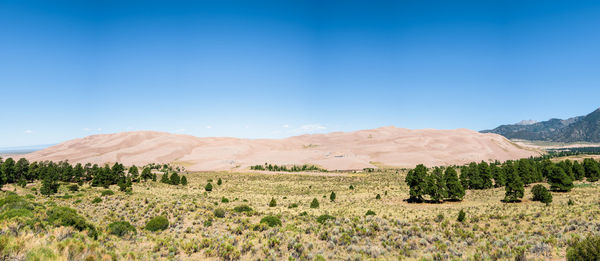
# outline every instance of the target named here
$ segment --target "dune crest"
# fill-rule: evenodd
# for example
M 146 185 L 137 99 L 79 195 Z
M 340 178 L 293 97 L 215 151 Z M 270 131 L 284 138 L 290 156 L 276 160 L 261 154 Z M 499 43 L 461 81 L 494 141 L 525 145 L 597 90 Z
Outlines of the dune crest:
M 24 156 L 31 161 L 50 160 L 54 161 L 67 160 L 73 163 L 95 163 L 99 164 L 121 162 L 127 165 L 143 165 L 149 163 L 169 163 L 174 162 L 184 165 L 189 170 L 199 171 L 206 170 L 243 170 L 252 165 L 268 163 L 277 164 L 315 164 L 330 170 L 351 170 L 375 167 L 379 164 L 400 167 L 412 167 L 420 163 L 430 166 L 462 164 L 474 161 L 507 160 L 539 155 L 538 151 L 517 146 L 500 135 L 487 133 L 479 133 L 468 129 L 440 130 L 431 129 L 413 130 L 390 126 L 375 129 L 350 132 L 339 132 L 296 136 L 283 139 L 247 139 L 210 137 L 206 138 L 161 132 L 147 131 L 126 132 L 111 134 L 95 135 L 68 141 Z

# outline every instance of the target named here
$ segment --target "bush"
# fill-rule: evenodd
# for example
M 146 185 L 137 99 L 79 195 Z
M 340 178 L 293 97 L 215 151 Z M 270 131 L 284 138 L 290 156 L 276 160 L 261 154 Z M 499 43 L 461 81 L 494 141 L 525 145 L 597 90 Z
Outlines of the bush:
M 576 203 L 571 199 L 569 199 L 567 203 L 569 206 L 573 205 Z
M 228 199 L 224 197 L 222 197 L 221 202 L 222 203 L 229 203 L 229 199 Z
M 375 199 L 380 200 L 381 198 L 380 194 L 377 194 L 375 198 Z
M 350 190 L 354 190 L 354 186 L 352 185 L 350 185 L 349 188 Z
M 533 201 L 540 201 L 540 202 L 548 204 L 548 203 L 552 202 L 552 194 L 543 185 L 539 184 L 536 184 L 531 190 L 531 191 L 533 195 Z
M 234 208 L 235 213 L 236 212 L 251 212 L 252 210 L 252 208 L 247 205 L 241 205 Z
M 23 208 L 19 209 L 10 209 L 1 213 L 0 216 L 0 220 L 10 219 L 14 218 L 23 217 L 33 217 L 33 212 L 27 209 L 21 209 Z
M 112 223 L 108 225 L 108 233 L 114 235 L 121 237 L 130 233 L 136 234 L 136 230 L 135 227 L 128 222 L 126 221 L 118 221 Z
M 222 185 L 222 180 L 220 177 L 217 182 L 217 185 L 220 185 L 218 186 Z
M 457 220 L 459 222 L 464 222 L 466 218 L 466 213 L 461 209 L 459 212 Z
M 208 185 L 205 186 L 205 190 L 208 192 L 212 191 L 213 187 L 211 183 L 210 182 L 206 184 Z
M 310 208 L 319 208 L 319 203 L 317 199 L 315 198 L 314 198 L 311 203 L 310 206 Z
M 99 197 L 97 197 L 93 199 L 92 202 L 94 204 L 96 204 L 102 202 L 102 199 Z
M 336 196 L 335 192 L 332 191 L 330 195 L 330 201 L 333 202 L 335 201 L 336 197 Z
M 66 207 L 54 207 L 46 212 L 48 222 L 57 226 L 70 226 L 80 231 L 87 229 L 89 231 L 88 235 L 95 238 L 97 237 L 97 232 L 93 225 L 87 223 L 85 219 L 78 214 L 76 210 Z
M 567 260 L 600 260 L 600 236 L 593 236 L 591 235 L 584 239 L 585 240 L 580 240 L 571 245 L 567 250 Z
M 365 215 L 366 216 L 372 215 L 376 215 L 377 214 L 373 211 L 372 210 L 368 210 Z
M 181 180 L 181 185 L 185 185 L 184 186 L 188 184 L 188 183 L 187 179 L 185 175 L 182 175 Z
M 297 208 L 298 206 L 298 204 L 297 203 L 293 203 L 289 205 L 288 208 L 291 208 L 289 209 L 293 208 Z
M 261 219 L 260 222 L 261 223 L 265 223 L 271 227 L 277 226 L 281 226 L 282 224 L 281 220 L 278 217 L 270 215 L 271 216 L 266 216 Z
M 167 218 L 163 216 L 157 216 L 148 221 L 148 222 L 144 228 L 150 231 L 155 231 L 164 230 L 168 228 L 169 224 L 169 222 Z
M 270 207 L 276 207 L 277 205 L 276 200 L 273 198 L 272 198 L 268 205 Z
M 114 195 L 114 192 L 111 190 L 104 190 L 101 192 L 101 196 L 107 196 Z
M 79 186 L 77 184 L 73 184 L 68 186 L 68 190 L 72 192 L 75 192 L 79 190 Z
M 335 220 L 335 217 L 334 217 L 330 215 L 324 214 L 322 215 L 317 218 L 317 222 L 323 224 L 329 220 Z
M 226 217 L 225 216 L 225 210 L 221 208 L 218 208 L 214 210 L 214 216 L 220 218 Z

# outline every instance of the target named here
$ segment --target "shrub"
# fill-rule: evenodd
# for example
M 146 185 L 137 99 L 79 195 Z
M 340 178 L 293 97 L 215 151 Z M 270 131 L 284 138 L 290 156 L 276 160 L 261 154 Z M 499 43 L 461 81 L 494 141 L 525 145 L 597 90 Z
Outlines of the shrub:
M 95 204 L 98 203 L 102 202 L 102 199 L 99 197 L 97 197 L 93 199 L 92 202 L 93 203 Z
M 352 185 L 350 185 L 349 188 L 350 190 L 354 190 L 354 186 Z
M 273 198 L 272 198 L 268 205 L 270 207 L 276 207 L 277 205 L 276 200 Z
M 322 215 L 317 218 L 317 222 L 321 223 L 322 224 L 323 224 L 329 220 L 335 220 L 335 217 L 331 216 L 331 215 L 324 214 Z
M 548 203 L 552 202 L 552 195 L 543 185 L 539 184 L 537 184 L 530 190 L 533 194 L 533 200 L 548 204 Z
M 220 218 L 226 217 L 225 216 L 225 210 L 221 208 L 218 208 L 214 210 L 214 216 Z
M 114 235 L 121 237 L 130 233 L 136 234 L 136 230 L 135 227 L 128 222 L 126 221 L 118 221 L 112 223 L 108 225 L 108 233 Z
M 70 226 L 80 231 L 87 229 L 88 231 L 88 235 L 95 238 L 97 237 L 97 232 L 93 225 L 87 223 L 85 219 L 76 212 L 76 210 L 66 207 L 55 207 L 46 211 L 48 222 L 57 226 Z
M 310 208 L 319 208 L 319 203 L 317 199 L 315 198 L 314 198 L 311 203 L 310 206 Z
M 466 213 L 461 209 L 459 212 L 457 220 L 459 222 L 463 222 L 466 218 Z
M 368 210 L 365 215 L 366 216 L 372 215 L 376 215 L 377 214 L 373 211 L 372 210 Z
M 261 223 L 265 223 L 271 227 L 277 226 L 281 226 L 282 224 L 281 220 L 278 217 L 270 215 L 271 216 L 266 216 L 261 219 L 260 222 Z
M 381 198 L 380 194 L 377 194 L 375 198 L 375 199 L 380 200 Z
M 574 205 L 575 204 L 573 200 L 571 199 L 569 199 L 567 203 L 569 206 Z
M 221 202 L 222 203 L 229 203 L 229 199 L 228 199 L 224 197 L 222 197 Z
M 205 191 L 209 192 L 212 191 L 213 187 L 211 183 L 209 181 L 205 187 Z
M 593 236 L 591 235 L 584 239 L 585 240 L 580 240 L 571 245 L 567 250 L 567 257 L 566 255 L 567 260 L 600 260 L 600 236 Z
M 164 230 L 168 228 L 169 224 L 169 222 L 167 218 L 163 216 L 157 216 L 148 221 L 148 222 L 144 228 L 150 231 L 155 231 Z
M 187 179 L 185 175 L 182 175 L 181 180 L 181 185 L 185 185 L 184 186 L 188 184 L 188 183 Z
M 336 197 L 336 196 L 335 192 L 332 191 L 330 195 L 330 201 L 333 202 L 335 201 Z
M 222 185 L 222 180 L 220 177 L 217 182 L 217 185 L 220 185 L 218 186 Z
M 111 190 L 104 190 L 101 192 L 101 196 L 107 196 L 114 195 L 114 192 Z
M 33 213 L 29 209 L 25 209 L 19 208 L 21 209 L 10 209 L 1 213 L 0 216 L 0 220 L 10 219 L 14 218 L 23 217 L 33 217 Z
M 241 205 L 234 208 L 234 211 L 237 212 L 251 212 L 252 210 L 252 208 L 247 205 L 243 204 L 245 205 Z
M 297 203 L 293 203 L 289 205 L 288 208 L 291 208 L 289 209 L 293 208 L 297 208 L 298 206 L 298 204 Z
M 68 186 L 69 191 L 74 192 L 78 191 L 79 190 L 79 186 L 77 184 L 73 184 Z

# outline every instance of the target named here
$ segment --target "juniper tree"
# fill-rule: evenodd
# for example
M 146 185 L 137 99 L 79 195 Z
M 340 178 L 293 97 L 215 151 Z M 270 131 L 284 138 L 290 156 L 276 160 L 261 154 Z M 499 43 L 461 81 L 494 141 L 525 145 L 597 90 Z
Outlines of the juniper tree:
M 409 192 L 410 195 L 409 202 L 423 202 L 423 197 L 427 192 L 427 184 L 426 180 L 427 174 L 427 168 L 423 164 L 419 164 L 413 169 L 409 171 L 405 179 L 405 181 L 408 185 L 410 189 Z
M 462 200 L 465 194 L 465 190 L 461 183 L 458 179 L 456 171 L 453 167 L 449 167 L 445 169 L 444 177 L 447 189 L 447 199 L 454 200 Z

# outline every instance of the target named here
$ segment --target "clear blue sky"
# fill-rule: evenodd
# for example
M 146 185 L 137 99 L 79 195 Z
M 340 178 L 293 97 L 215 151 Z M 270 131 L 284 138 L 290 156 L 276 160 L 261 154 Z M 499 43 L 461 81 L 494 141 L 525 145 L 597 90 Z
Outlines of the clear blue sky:
M 527 119 L 546 120 L 552 117 L 565 118 L 589 113 L 600 106 L 600 1 L 325 1 L 128 1 L 124 0 L 54 1 L 2 0 L 0 4 L 0 104 L 3 119 L 0 128 L 0 147 L 53 143 L 97 133 L 109 133 L 130 130 L 154 130 L 185 133 L 199 136 L 282 137 L 311 132 L 347 131 L 391 125 L 408 128 L 467 128 L 479 130 Z

